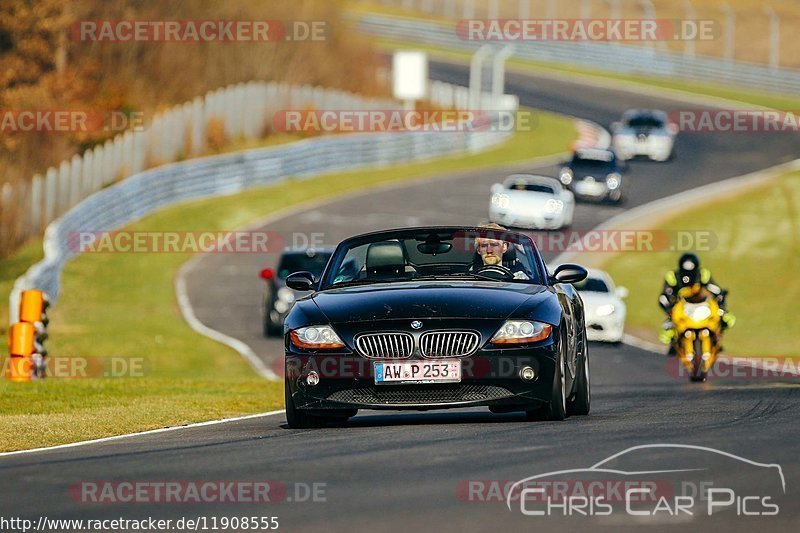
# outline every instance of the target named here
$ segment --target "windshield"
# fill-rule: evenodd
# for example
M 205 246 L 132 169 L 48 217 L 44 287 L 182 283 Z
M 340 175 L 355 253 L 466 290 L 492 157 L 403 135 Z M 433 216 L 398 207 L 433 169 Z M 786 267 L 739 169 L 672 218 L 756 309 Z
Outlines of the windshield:
M 337 249 L 321 283 L 322 288 L 359 284 L 450 279 L 455 280 L 480 280 L 542 284 L 539 256 L 531 240 L 524 235 L 498 230 L 470 229 L 444 230 L 438 228 L 431 230 L 384 232 L 350 239 L 342 243 Z
M 627 127 L 637 129 L 656 129 L 664 127 L 664 122 L 660 119 L 658 117 L 646 115 L 631 117 L 627 122 Z
M 292 273 L 302 271 L 310 271 L 316 278 L 320 275 L 332 254 L 329 252 L 316 252 L 310 251 L 294 252 L 284 253 L 279 263 L 277 276 L 283 280 Z
M 508 190 L 513 190 L 544 193 L 553 195 L 556 194 L 555 189 L 551 186 L 539 183 L 532 183 L 521 181 L 516 181 L 514 182 L 510 182 L 505 185 Z
M 576 289 L 580 292 L 598 292 L 605 293 L 610 292 L 609 288 L 605 281 L 601 279 L 597 278 L 587 278 L 580 282 L 574 284 L 575 289 Z
M 582 172 L 610 172 L 613 170 L 614 166 L 612 162 L 590 159 L 580 159 L 576 157 L 572 161 L 570 165 L 573 171 Z

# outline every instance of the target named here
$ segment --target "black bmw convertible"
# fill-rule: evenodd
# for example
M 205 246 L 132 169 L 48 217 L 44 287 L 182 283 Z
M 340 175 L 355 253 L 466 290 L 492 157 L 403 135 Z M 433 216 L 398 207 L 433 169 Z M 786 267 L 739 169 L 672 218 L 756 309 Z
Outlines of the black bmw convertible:
M 417 410 L 484 406 L 497 413 L 524 411 L 529 420 L 561 420 L 570 415 L 587 415 L 590 408 L 589 359 L 582 300 L 570 284 L 586 278 L 586 270 L 576 265 L 563 264 L 550 275 L 533 241 L 525 235 L 496 227 L 424 227 L 375 232 L 348 238 L 339 244 L 318 280 L 306 271 L 289 275 L 286 284 L 299 291 L 314 291 L 296 303 L 285 321 L 285 396 L 287 423 L 294 429 L 344 422 L 362 409 Z

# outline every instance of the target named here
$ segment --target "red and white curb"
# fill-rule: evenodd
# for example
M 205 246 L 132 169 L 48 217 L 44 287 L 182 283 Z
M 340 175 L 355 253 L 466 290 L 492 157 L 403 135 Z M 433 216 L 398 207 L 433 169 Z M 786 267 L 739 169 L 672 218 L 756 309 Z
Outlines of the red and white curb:
M 583 119 L 576 119 L 576 128 L 578 132 L 578 138 L 573 144 L 572 149 L 589 148 L 606 149 L 610 147 L 611 143 L 611 137 L 610 133 L 597 123 Z

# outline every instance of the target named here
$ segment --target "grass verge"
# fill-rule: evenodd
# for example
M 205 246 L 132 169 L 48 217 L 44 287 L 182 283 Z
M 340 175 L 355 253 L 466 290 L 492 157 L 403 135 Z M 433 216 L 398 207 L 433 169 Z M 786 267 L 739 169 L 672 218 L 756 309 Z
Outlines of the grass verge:
M 144 377 L 80 379 L 49 379 L 41 382 L 17 384 L 0 379 L 0 449 L 5 451 L 45 446 L 224 417 L 248 414 L 282 407 L 283 384 L 258 378 L 236 352 L 195 333 L 182 319 L 173 290 L 173 280 L 178 269 L 191 254 L 86 254 L 71 261 L 63 271 L 61 295 L 51 314 L 49 350 L 52 355 L 104 360 L 143 361 Z M 576 135 L 572 120 L 542 112 L 533 131 L 518 133 L 502 146 L 479 154 L 444 158 L 424 163 L 335 174 L 307 180 L 295 180 L 234 195 L 191 202 L 162 209 L 125 228 L 131 231 L 160 231 L 227 230 L 237 228 L 289 205 L 336 195 L 382 183 L 465 170 L 495 167 L 564 151 Z
M 708 252 L 698 252 L 701 262 L 711 270 L 717 282 L 730 290 L 729 308 L 737 317 L 737 324 L 726 335 L 724 344 L 728 355 L 756 356 L 799 356 L 795 326 L 800 289 L 800 279 L 796 276 L 800 265 L 800 172 L 793 172 L 780 177 L 766 186 L 717 202 L 710 203 L 704 208 L 676 214 L 652 230 L 677 231 L 712 230 L 717 244 Z M 609 258 L 602 267 L 611 273 L 617 283 L 630 288 L 626 329 L 637 336 L 657 343 L 657 333 L 664 316 L 657 304 L 665 270 L 674 269 L 678 258 L 675 252 L 620 253 Z

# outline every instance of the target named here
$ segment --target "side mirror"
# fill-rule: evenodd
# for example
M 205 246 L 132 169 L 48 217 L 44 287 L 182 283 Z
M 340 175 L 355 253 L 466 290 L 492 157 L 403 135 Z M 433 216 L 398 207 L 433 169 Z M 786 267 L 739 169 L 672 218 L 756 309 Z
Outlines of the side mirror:
M 577 283 L 587 278 L 588 274 L 586 269 L 578 265 L 572 264 L 561 264 L 555 271 L 550 280 L 551 283 Z
M 619 128 L 621 124 L 619 121 L 616 121 L 611 123 L 610 128 L 612 132 L 618 129 L 620 129 Z
M 275 275 L 274 271 L 270 268 L 266 268 L 260 271 L 260 277 L 266 281 L 274 279 Z
M 492 194 L 497 194 L 503 191 L 503 187 L 501 183 L 496 183 L 492 185 L 490 190 Z
M 286 286 L 299 291 L 307 291 L 312 290 L 314 283 L 314 277 L 309 271 L 301 271 L 289 275 L 286 279 Z
M 621 299 L 626 299 L 629 295 L 629 291 L 626 287 L 622 286 L 620 286 L 616 288 L 616 296 Z

